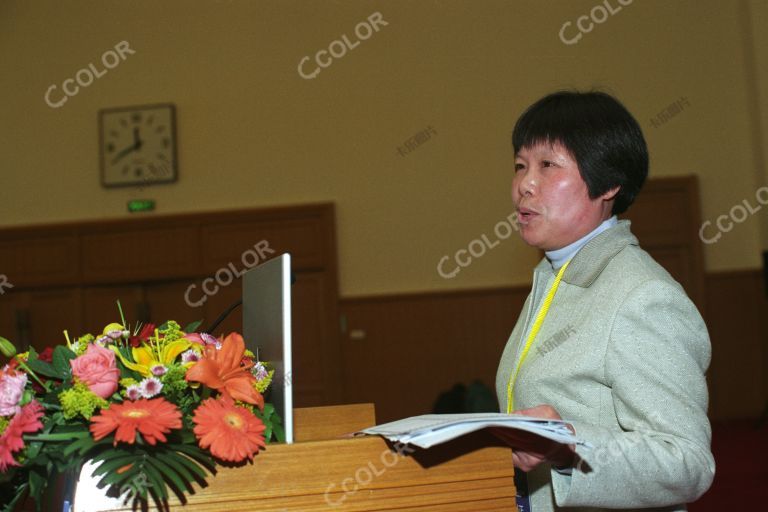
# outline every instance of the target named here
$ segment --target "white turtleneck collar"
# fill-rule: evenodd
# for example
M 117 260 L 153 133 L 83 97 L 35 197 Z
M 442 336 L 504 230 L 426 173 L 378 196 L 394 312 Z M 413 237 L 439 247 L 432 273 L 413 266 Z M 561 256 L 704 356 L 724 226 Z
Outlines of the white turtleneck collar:
M 590 240 L 604 231 L 616 225 L 618 221 L 616 216 L 613 216 L 604 221 L 595 229 L 580 239 L 563 248 L 551 251 L 546 251 L 545 255 L 552 264 L 554 269 L 558 269 L 569 260 Z

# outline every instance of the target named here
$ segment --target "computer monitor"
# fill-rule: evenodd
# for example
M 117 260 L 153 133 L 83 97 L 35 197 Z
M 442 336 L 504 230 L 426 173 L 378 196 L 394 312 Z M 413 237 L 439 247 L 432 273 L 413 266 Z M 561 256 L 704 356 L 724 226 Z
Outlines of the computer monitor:
M 275 368 L 271 390 L 270 400 L 278 415 L 282 418 L 285 431 L 286 443 L 293 443 L 293 419 L 291 345 L 291 260 L 290 255 L 286 253 L 253 268 L 244 274 L 242 286 L 243 306 L 243 334 L 247 347 L 262 361 L 269 361 Z

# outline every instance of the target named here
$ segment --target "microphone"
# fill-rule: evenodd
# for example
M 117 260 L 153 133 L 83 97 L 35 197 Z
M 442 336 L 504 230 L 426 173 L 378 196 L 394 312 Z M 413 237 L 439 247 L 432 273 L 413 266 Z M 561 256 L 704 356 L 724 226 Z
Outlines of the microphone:
M 211 325 L 201 332 L 205 333 L 210 334 L 227 318 L 232 311 L 242 304 L 242 297 L 229 306 Z
M 229 306 L 223 313 L 219 315 L 216 319 L 211 325 L 201 332 L 209 334 L 212 334 L 215 329 L 227 318 L 232 311 L 242 304 L 243 300 L 240 298 Z M 291 285 L 294 285 L 296 281 L 296 276 L 294 272 L 291 272 Z

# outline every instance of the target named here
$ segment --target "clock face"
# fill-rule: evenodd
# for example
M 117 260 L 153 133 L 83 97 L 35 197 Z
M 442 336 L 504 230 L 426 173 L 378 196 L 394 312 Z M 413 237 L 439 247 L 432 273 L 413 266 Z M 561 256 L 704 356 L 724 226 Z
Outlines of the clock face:
M 100 110 L 99 114 L 100 120 L 100 142 L 102 185 L 106 187 L 147 185 L 174 182 L 177 177 L 175 118 L 175 108 L 171 103 L 141 107 L 132 107 Z

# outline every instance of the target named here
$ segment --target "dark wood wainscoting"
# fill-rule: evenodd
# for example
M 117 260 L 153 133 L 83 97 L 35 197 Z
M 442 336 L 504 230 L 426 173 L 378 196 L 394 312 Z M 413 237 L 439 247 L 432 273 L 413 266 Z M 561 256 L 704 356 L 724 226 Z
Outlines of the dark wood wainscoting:
M 382 422 L 432 411 L 433 404 L 440 393 L 448 390 L 456 383 L 468 384 L 477 379 L 493 390 L 498 360 L 528 293 L 528 288 L 503 288 L 449 293 L 428 293 L 352 299 L 343 299 L 340 303 L 343 321 L 342 350 L 344 357 L 346 400 L 350 402 L 373 402 L 376 406 L 377 421 Z
M 342 400 L 338 316 L 337 262 L 335 232 L 335 211 L 332 203 L 309 205 L 183 214 L 0 229 L 0 272 L 14 286 L 0 294 L 0 334 L 23 347 L 31 345 L 37 348 L 63 343 L 63 328 L 74 336 L 102 329 L 105 324 L 119 320 L 115 299 L 120 299 L 128 323 L 176 319 L 182 324 L 203 318 L 206 327 L 241 296 L 241 276 L 248 268 L 286 251 L 292 254 L 293 289 L 294 385 L 297 406 L 335 405 Z M 242 331 L 242 313 L 238 308 L 213 334 Z
M 493 390 L 498 360 L 530 288 L 526 286 L 472 291 L 341 299 L 340 308 L 346 325 L 342 337 L 345 389 L 347 402 L 374 402 L 379 423 L 431 411 L 437 396 L 457 383 L 468 384 L 477 378 Z M 761 270 L 708 274 L 705 279 L 706 303 L 705 319 L 709 328 L 713 349 L 713 356 L 708 377 L 710 385 L 710 415 L 713 419 L 754 418 L 761 414 L 768 398 L 768 347 L 765 320 L 768 316 L 768 303 L 763 287 Z
M 753 418 L 760 416 L 768 405 L 768 330 L 765 325 L 768 320 L 768 303 L 761 269 L 713 273 L 706 275 L 706 312 L 705 316 L 713 345 L 713 356 L 708 379 L 710 384 L 711 416 L 717 419 Z

